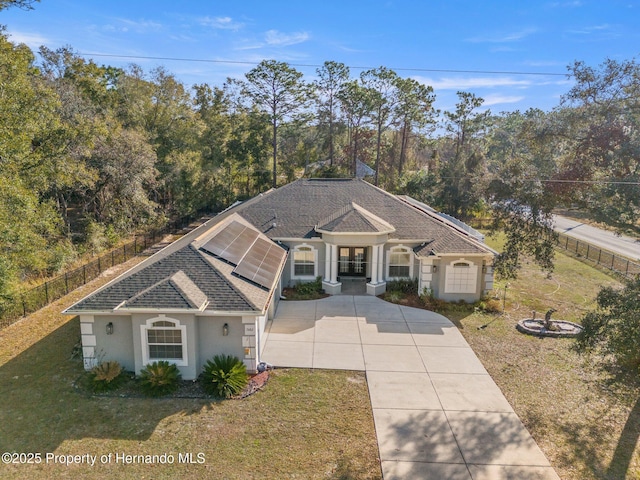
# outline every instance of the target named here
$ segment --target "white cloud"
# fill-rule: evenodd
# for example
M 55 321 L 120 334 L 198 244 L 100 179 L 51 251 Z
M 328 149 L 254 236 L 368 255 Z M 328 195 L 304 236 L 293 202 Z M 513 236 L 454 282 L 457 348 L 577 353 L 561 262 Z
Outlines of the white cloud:
M 245 50 L 254 50 L 259 49 L 264 47 L 264 44 L 259 42 L 255 43 L 249 42 L 251 41 L 245 40 L 242 45 L 238 45 L 233 48 L 236 50 L 242 51 Z
M 557 2 L 553 2 L 549 4 L 550 7 L 555 8 L 560 8 L 564 7 L 573 8 L 581 7 L 583 4 L 583 2 L 579 0 L 575 0 L 573 1 Z
M 490 95 L 483 96 L 484 100 L 483 106 L 488 107 L 494 105 L 501 104 L 516 103 L 521 101 L 526 98 L 523 96 L 515 96 L 501 95 L 497 94 L 497 95 L 492 94 Z
M 566 67 L 569 62 L 563 62 L 551 60 L 546 61 L 542 60 L 543 61 L 537 61 L 532 60 L 528 61 L 525 61 L 521 63 L 526 66 L 535 67 Z
M 237 22 L 232 19 L 233 18 L 227 16 L 223 17 L 212 17 L 206 16 L 198 19 L 198 21 L 201 25 L 211 27 L 216 29 L 231 30 L 235 31 L 241 29 L 244 25 L 243 23 Z
M 103 30 L 110 31 L 127 32 L 132 31 L 136 33 L 156 32 L 162 29 L 162 24 L 149 20 L 141 20 L 137 21 L 124 18 L 115 18 L 116 24 L 108 24 L 103 26 Z
M 270 30 L 265 33 L 265 40 L 268 45 L 284 46 L 288 46 L 298 44 L 304 42 L 310 38 L 309 34 L 305 32 L 294 32 L 289 34 L 277 31 L 278 30 Z
M 40 46 L 49 44 L 53 43 L 49 38 L 45 37 L 38 33 L 11 31 L 9 33 L 11 42 L 19 44 L 23 43 L 27 45 L 30 49 L 34 50 L 38 50 Z
M 442 77 L 437 79 L 417 76 L 414 79 L 426 85 L 430 85 L 437 90 L 465 90 L 475 88 L 515 87 L 525 88 L 531 86 L 533 82 L 526 80 L 518 80 L 511 77 L 460 77 L 456 78 L 450 77 Z
M 518 41 L 523 39 L 531 35 L 538 30 L 534 28 L 527 28 L 522 30 L 513 32 L 508 32 L 499 34 L 483 36 L 471 37 L 466 40 L 473 43 L 505 43 Z
M 598 25 L 585 27 L 578 29 L 569 30 L 568 33 L 577 34 L 582 34 L 586 35 L 598 32 L 608 31 L 612 29 L 611 25 L 607 24 L 601 24 L 603 25 Z

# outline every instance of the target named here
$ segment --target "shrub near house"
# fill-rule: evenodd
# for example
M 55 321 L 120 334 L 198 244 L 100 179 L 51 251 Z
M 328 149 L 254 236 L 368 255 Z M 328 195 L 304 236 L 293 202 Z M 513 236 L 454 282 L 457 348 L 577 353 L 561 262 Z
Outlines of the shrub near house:
M 492 265 L 495 252 L 450 221 L 443 218 L 427 206 L 407 197 L 395 196 L 362 180 L 352 179 L 301 179 L 230 208 L 69 308 L 64 313 L 80 316 L 84 363 L 87 370 L 95 367 L 97 351 L 139 375 L 147 365 L 161 361 L 173 364 L 184 379 L 195 380 L 205 367 L 207 360 L 219 354 L 238 357 L 249 372 L 255 372 L 262 355 L 266 322 L 274 315 L 283 287 L 318 283 L 327 294 L 341 294 L 343 280 L 361 280 L 370 296 L 382 294 L 390 281 L 407 280 L 441 300 L 474 303 L 493 287 Z

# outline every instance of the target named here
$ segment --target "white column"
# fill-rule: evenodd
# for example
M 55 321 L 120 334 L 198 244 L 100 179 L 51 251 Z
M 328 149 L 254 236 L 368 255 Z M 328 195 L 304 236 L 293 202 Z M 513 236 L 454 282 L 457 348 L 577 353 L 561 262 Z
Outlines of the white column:
M 325 263 L 324 280 L 325 282 L 329 282 L 330 278 L 331 256 L 331 245 L 327 243 L 325 245 Z
M 372 250 L 372 262 L 371 264 L 372 268 L 371 275 L 371 281 L 374 285 L 378 283 L 378 245 L 373 245 Z
M 384 245 L 379 245 L 378 248 L 379 248 L 378 257 L 378 278 L 376 283 L 382 283 L 384 280 Z
M 331 248 L 331 277 L 330 282 L 335 284 L 337 281 L 338 259 L 338 246 L 332 243 Z

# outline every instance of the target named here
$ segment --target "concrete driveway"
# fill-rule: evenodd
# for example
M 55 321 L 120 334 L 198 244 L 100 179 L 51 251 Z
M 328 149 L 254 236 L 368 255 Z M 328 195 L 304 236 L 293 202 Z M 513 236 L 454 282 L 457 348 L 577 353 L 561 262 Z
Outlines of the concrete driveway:
M 316 301 L 280 302 L 275 318 L 268 324 L 263 359 L 275 366 L 366 371 L 384 479 L 445 479 L 478 480 L 483 479 L 560 480 L 546 458 L 456 327 L 446 318 L 436 313 L 387 303 L 375 297 L 339 295 Z

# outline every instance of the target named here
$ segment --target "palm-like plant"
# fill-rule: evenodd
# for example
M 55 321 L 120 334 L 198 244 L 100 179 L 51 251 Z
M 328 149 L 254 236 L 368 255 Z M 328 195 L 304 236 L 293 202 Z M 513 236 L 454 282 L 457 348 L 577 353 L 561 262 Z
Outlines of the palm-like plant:
M 117 388 L 125 378 L 122 367 L 117 361 L 105 361 L 107 362 L 102 362 L 96 366 L 91 370 L 92 384 L 92 388 L 94 392 L 105 392 Z
M 166 395 L 174 391 L 178 388 L 181 375 L 176 365 L 165 361 L 156 361 L 147 365 L 141 370 L 140 377 L 140 383 L 143 390 L 146 394 L 156 397 Z
M 209 394 L 224 398 L 229 398 L 239 393 L 245 388 L 248 383 L 248 376 L 245 365 L 236 357 L 229 355 L 220 354 L 215 356 L 205 364 L 204 372 L 202 377 L 204 390 Z

